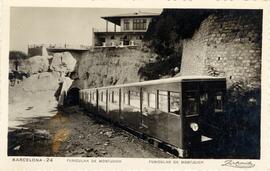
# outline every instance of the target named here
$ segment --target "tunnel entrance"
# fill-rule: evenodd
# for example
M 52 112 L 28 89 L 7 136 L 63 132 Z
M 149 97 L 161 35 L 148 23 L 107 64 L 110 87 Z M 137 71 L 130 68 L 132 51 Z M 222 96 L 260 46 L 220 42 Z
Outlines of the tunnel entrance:
M 64 105 L 67 106 L 74 106 L 79 104 L 79 93 L 80 89 L 78 88 L 71 88 L 67 93 L 67 95 L 65 99 Z

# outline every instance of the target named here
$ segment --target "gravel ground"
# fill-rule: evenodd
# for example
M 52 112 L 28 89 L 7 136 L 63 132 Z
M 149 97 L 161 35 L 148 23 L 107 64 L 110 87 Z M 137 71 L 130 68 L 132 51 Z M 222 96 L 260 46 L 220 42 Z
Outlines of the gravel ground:
M 22 128 L 18 128 L 10 129 L 8 141 L 9 147 L 8 154 L 16 156 L 40 156 L 83 157 L 108 157 L 153 158 L 174 158 L 176 157 L 155 147 L 130 133 L 103 120 L 92 115 L 88 115 L 77 107 L 71 107 L 67 109 L 63 112 L 58 111 L 53 117 L 36 117 L 30 122 L 22 126 Z

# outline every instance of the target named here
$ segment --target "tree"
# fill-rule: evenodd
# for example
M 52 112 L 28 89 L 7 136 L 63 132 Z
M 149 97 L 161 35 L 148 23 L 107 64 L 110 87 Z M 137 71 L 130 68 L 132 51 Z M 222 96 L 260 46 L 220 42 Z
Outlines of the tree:
M 28 58 L 27 54 L 23 53 L 25 52 L 17 51 L 10 51 L 9 54 L 9 59 L 12 60 L 14 67 L 15 65 L 15 70 L 18 70 L 18 67 L 21 65 L 22 61 Z
M 12 60 L 23 60 L 28 58 L 28 55 L 25 53 L 21 51 L 10 51 L 9 54 L 9 59 Z

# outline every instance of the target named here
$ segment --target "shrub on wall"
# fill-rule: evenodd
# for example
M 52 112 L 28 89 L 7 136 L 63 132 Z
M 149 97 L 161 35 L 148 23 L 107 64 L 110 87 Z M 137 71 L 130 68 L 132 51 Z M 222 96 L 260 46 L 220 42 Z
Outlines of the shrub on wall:
M 180 65 L 179 57 L 176 53 L 169 55 L 171 56 L 161 57 L 159 56 L 156 61 L 149 63 L 139 69 L 138 74 L 146 80 L 149 80 L 158 79 L 165 76 L 172 76 L 176 75 L 179 71 L 179 69 L 177 70 L 174 68 L 178 68 Z
M 187 38 L 191 38 L 195 30 L 199 28 L 201 22 L 210 14 L 210 10 L 200 10 L 195 12 L 194 10 L 164 9 L 160 16 L 156 18 L 150 23 L 149 28 L 145 36 L 145 41 L 149 43 L 152 50 L 160 56 L 153 62 L 148 64 L 144 67 L 140 69 L 139 74 L 143 77 L 148 80 L 161 78 L 161 77 L 166 75 L 170 76 L 174 76 L 178 72 L 181 65 L 182 49 L 182 40 Z M 177 66 L 177 72 L 174 71 Z

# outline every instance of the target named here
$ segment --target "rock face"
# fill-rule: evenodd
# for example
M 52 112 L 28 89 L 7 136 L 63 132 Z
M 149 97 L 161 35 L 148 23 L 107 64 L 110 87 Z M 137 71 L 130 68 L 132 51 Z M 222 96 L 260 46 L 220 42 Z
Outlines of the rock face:
M 27 78 L 21 83 L 20 87 L 22 87 L 24 91 L 31 92 L 36 93 L 34 92 L 49 91 L 56 91 L 59 86 L 59 84 L 60 78 L 58 73 L 52 72 L 45 72 L 41 73 L 35 74 Z
M 21 67 L 20 65 L 19 70 L 30 75 L 43 72 L 47 72 L 49 68 L 49 63 L 48 58 L 49 60 L 50 56 L 35 56 L 33 57 L 32 57 L 23 61 L 21 64 Z
M 53 56 L 53 58 L 50 66 L 50 70 L 57 72 L 60 72 L 62 74 L 66 74 L 71 72 L 74 71 L 76 64 L 77 61 L 76 60 L 71 54 L 72 53 L 66 52 L 62 52 L 64 53 L 55 53 Z
M 29 58 L 25 60 L 19 61 L 19 63 L 17 67 L 16 68 L 14 63 L 17 61 L 11 60 L 10 61 L 10 72 L 17 70 L 19 72 L 25 73 L 29 75 L 31 75 L 35 74 L 49 71 L 49 70 L 53 72 L 58 72 L 62 74 L 60 75 L 66 75 L 67 73 L 71 73 L 75 68 L 77 60 L 72 56 L 70 52 L 64 52 L 62 53 L 56 53 L 52 55 L 54 56 L 34 56 Z
M 58 104 L 59 106 L 63 106 L 64 105 L 64 101 L 66 97 L 67 93 L 69 89 L 72 84 L 73 80 L 68 77 L 63 77 L 61 83 L 62 81 L 62 86 L 61 91 L 59 97 Z
M 37 118 L 50 117 L 56 114 L 54 111 L 57 106 L 57 102 L 55 97 L 55 93 L 59 86 L 59 74 L 51 72 L 42 72 L 44 73 L 39 73 L 29 76 L 31 77 L 26 78 L 19 84 L 14 85 L 9 87 L 9 99 L 8 97 L 9 103 L 9 128 L 23 127 L 24 123 L 31 122 Z
M 10 77 L 11 83 L 13 82 L 12 86 L 14 86 L 13 90 L 20 94 L 25 93 L 26 95 L 40 93 L 47 93 L 52 95 L 52 97 L 56 96 L 55 92 L 60 91 L 57 97 L 59 100 L 59 105 L 63 105 L 64 100 L 71 85 L 73 80 L 66 76 L 74 71 L 77 61 L 69 52 L 65 52 L 61 53 L 56 53 L 52 56 L 34 56 L 28 59 L 20 61 L 20 67 L 14 68 L 10 71 Z M 13 66 L 14 61 L 10 61 L 10 65 Z M 62 88 L 61 91 L 57 89 Z
M 96 50 L 93 52 L 85 52 L 82 56 L 78 62 L 78 67 L 76 71 L 78 75 L 79 81 L 80 82 L 76 81 L 76 84 L 83 88 L 96 87 L 111 85 L 127 83 L 133 82 L 137 82 L 144 79 L 138 74 L 139 69 L 147 63 L 149 63 L 151 53 L 142 51 L 139 49 L 134 49 L 124 48 L 118 49 L 112 48 L 114 49 L 108 49 Z

